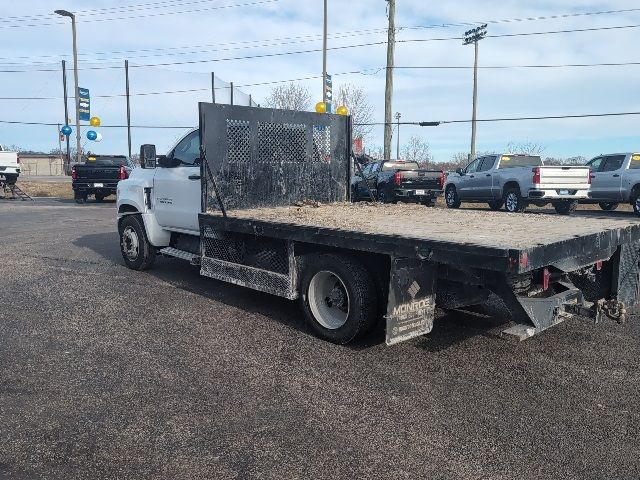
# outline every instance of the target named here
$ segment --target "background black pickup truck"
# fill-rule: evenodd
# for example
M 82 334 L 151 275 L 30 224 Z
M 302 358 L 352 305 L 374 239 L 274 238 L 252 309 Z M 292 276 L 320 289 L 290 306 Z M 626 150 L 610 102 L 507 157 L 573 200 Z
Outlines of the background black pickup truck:
M 84 203 L 87 199 L 88 195 L 95 195 L 96 201 L 100 202 L 107 196 L 116 194 L 117 184 L 119 181 L 128 178 L 133 165 L 127 157 L 123 155 L 88 155 L 85 164 L 76 164 L 72 169 L 72 186 L 74 193 L 74 197 L 77 203 Z
M 432 207 L 437 197 L 442 194 L 445 181 L 444 171 L 420 169 L 417 163 L 398 160 L 385 160 L 370 163 L 363 167 L 362 174 L 357 170 L 352 180 L 351 189 L 351 195 L 352 201 L 365 200 L 370 199 L 369 188 L 375 199 L 385 203 L 401 201 L 406 202 L 418 202 Z

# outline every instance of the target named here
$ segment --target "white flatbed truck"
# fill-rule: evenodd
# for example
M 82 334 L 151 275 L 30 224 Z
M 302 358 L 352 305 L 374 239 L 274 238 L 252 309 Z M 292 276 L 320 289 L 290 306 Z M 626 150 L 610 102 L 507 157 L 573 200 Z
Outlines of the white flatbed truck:
M 505 333 L 524 340 L 574 315 L 622 319 L 637 300 L 639 279 L 640 225 L 632 218 L 561 217 L 550 215 L 425 209 L 416 205 L 348 204 L 350 177 L 350 118 L 333 115 L 200 103 L 200 128 L 188 134 L 167 156 L 156 157 L 154 145 L 141 146 L 142 169 L 136 169 L 118 185 L 118 226 L 123 259 L 129 267 L 140 270 L 151 267 L 157 254 L 178 257 L 200 266 L 201 275 L 300 301 L 309 328 L 321 338 L 343 345 L 371 331 L 380 320 L 385 322 L 387 345 L 431 332 L 435 308 L 463 308 L 485 302 L 491 293 L 501 298 L 513 317 Z

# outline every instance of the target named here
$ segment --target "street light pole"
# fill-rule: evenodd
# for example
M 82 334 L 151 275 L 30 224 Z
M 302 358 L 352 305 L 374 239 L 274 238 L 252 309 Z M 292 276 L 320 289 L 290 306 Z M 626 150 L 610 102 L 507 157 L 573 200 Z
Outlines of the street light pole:
M 471 153 L 471 160 L 475 159 L 476 129 L 477 94 L 477 79 L 478 57 L 478 42 L 484 38 L 487 34 L 486 29 L 487 25 L 485 23 L 479 27 L 466 31 L 463 38 L 463 45 L 474 44 L 474 73 L 473 96 L 472 119 Z
M 398 112 L 394 115 L 397 121 L 397 148 L 396 159 L 400 160 L 400 122 L 401 114 L 402 113 Z
M 74 93 L 75 102 L 76 136 L 77 150 L 76 161 L 81 164 L 81 134 L 80 130 L 79 97 L 78 65 L 76 25 L 75 16 L 74 14 L 65 10 L 56 10 L 55 13 L 59 15 L 71 18 L 72 25 L 73 47 L 74 78 L 75 88 L 75 95 Z

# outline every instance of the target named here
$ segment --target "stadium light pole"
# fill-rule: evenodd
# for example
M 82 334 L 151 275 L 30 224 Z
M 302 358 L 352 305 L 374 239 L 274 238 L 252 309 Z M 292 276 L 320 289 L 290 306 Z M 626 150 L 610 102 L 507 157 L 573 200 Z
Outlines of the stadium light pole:
M 487 24 L 484 24 L 480 26 L 466 31 L 463 38 L 463 45 L 474 44 L 475 53 L 474 58 L 474 73 L 473 96 L 472 123 L 471 148 L 471 160 L 475 159 L 476 129 L 477 95 L 477 79 L 478 57 L 478 42 L 486 37 L 487 31 L 486 32 Z
M 76 21 L 74 13 L 64 10 L 55 10 L 55 13 L 59 15 L 71 18 L 73 43 L 74 80 L 75 86 L 75 92 L 74 96 L 75 100 L 76 137 L 77 149 L 76 161 L 81 164 L 81 145 L 80 128 L 79 105 L 79 100 L 78 67 L 77 51 L 76 28 Z

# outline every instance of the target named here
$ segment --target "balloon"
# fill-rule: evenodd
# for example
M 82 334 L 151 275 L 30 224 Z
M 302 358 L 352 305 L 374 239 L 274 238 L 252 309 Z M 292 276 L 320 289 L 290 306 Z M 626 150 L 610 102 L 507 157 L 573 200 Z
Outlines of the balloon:
M 89 122 L 91 126 L 95 127 L 99 127 L 101 125 L 101 121 L 99 117 L 95 116 L 93 117 L 91 117 Z
M 101 133 L 97 132 L 96 135 L 95 141 L 98 142 L 102 141 L 103 137 Z
M 64 125 L 61 129 L 61 133 L 66 136 L 68 136 L 72 133 L 72 129 L 70 126 L 66 125 Z
M 94 141 L 97 137 L 97 133 L 95 131 L 91 130 L 89 130 L 86 135 L 87 139 Z
M 325 102 L 319 102 L 315 105 L 315 109 L 317 113 L 326 113 L 327 109 L 327 106 Z
M 339 115 L 348 115 L 349 113 L 348 109 L 346 106 L 342 105 L 337 108 L 336 113 Z

